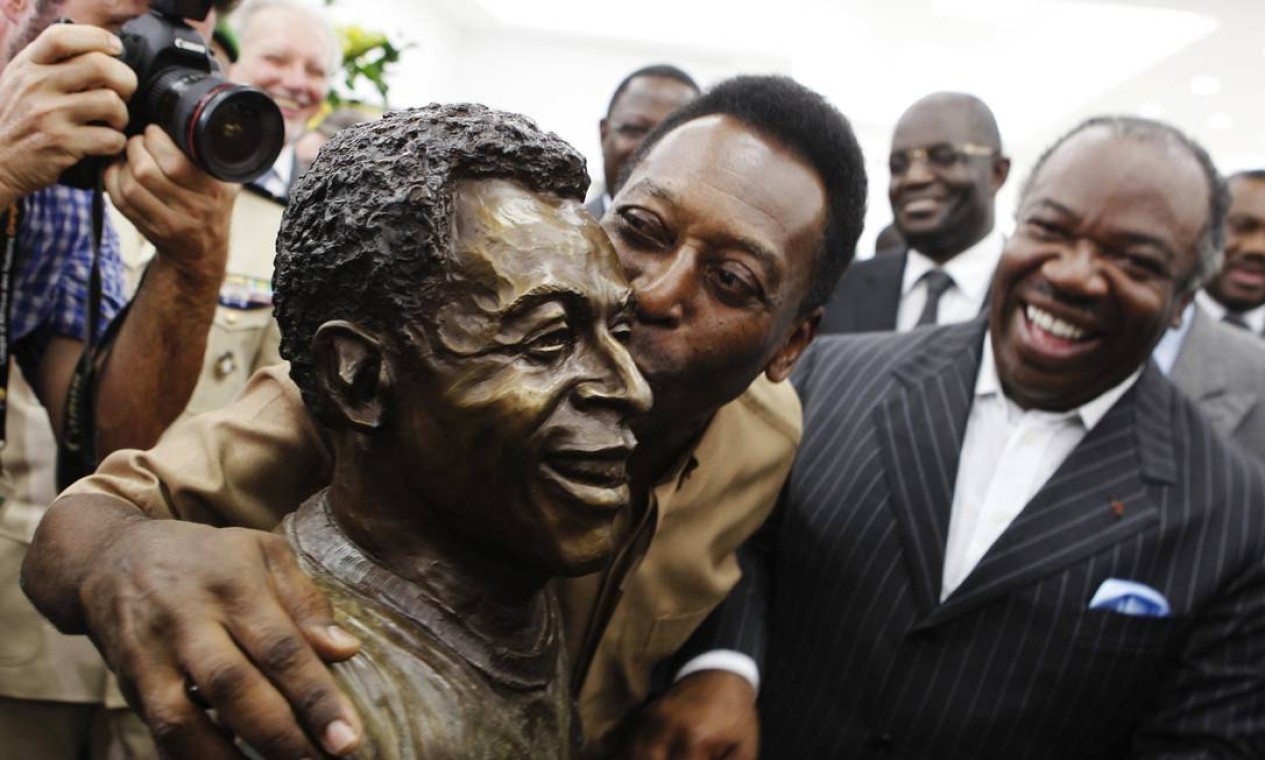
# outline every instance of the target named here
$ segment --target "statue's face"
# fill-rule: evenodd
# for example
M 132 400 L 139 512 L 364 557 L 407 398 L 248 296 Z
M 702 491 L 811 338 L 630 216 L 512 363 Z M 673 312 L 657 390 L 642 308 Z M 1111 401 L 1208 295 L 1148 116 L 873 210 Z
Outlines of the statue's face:
M 627 461 L 635 442 L 628 419 L 650 407 L 650 391 L 626 350 L 633 315 L 630 290 L 607 237 L 578 203 L 536 194 L 511 181 L 485 180 L 460 183 L 455 194 L 454 265 L 451 269 L 451 296 L 418 339 L 423 349 L 415 359 L 416 374 L 399 379 L 404 442 L 419 447 L 407 457 L 415 485 L 472 544 L 559 574 L 577 574 L 591 570 L 614 547 L 613 520 L 630 501 Z

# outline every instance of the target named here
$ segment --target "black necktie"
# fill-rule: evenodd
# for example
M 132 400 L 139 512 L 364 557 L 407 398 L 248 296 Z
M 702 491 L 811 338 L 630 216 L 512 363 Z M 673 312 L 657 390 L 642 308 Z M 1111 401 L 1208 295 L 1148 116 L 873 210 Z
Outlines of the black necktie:
M 1242 330 L 1251 331 L 1250 327 L 1242 313 L 1227 310 L 1221 320 L 1225 323 L 1231 325 Z
M 915 326 L 933 325 L 938 323 L 938 308 L 941 297 L 954 283 L 950 275 L 939 269 L 931 269 L 921 279 L 925 283 L 926 291 L 926 299 L 924 308 Z

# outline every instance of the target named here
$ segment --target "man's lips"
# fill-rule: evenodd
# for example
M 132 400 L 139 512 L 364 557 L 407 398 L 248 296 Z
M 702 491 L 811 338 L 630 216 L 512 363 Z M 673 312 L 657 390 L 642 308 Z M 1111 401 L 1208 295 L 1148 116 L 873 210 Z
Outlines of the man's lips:
M 1079 325 L 1046 309 L 1031 304 L 1027 304 L 1016 313 L 1017 337 L 1025 352 L 1045 360 L 1062 361 L 1080 356 L 1094 349 L 1099 341 L 1099 332 L 1084 324 Z
M 551 451 L 545 455 L 542 469 L 548 479 L 576 500 L 601 511 L 615 510 L 623 507 L 629 499 L 629 488 L 628 459 L 633 449 L 622 446 L 616 446 L 594 450 L 567 449 Z
M 898 208 L 901 213 L 910 216 L 923 216 L 932 214 L 939 210 L 945 203 L 942 199 L 933 197 L 915 197 L 898 201 Z
M 1265 287 L 1265 264 L 1255 261 L 1228 262 L 1225 268 L 1225 273 L 1228 278 L 1239 285 L 1254 289 Z

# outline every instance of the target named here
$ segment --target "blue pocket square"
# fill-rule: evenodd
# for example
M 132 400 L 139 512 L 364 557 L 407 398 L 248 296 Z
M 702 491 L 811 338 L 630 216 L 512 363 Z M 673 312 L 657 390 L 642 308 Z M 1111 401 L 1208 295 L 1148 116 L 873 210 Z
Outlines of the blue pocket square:
M 1158 591 L 1144 584 L 1122 579 L 1111 578 L 1104 581 L 1095 593 L 1089 604 L 1089 609 L 1109 611 L 1126 615 L 1144 617 L 1170 617 L 1171 609 L 1166 598 Z

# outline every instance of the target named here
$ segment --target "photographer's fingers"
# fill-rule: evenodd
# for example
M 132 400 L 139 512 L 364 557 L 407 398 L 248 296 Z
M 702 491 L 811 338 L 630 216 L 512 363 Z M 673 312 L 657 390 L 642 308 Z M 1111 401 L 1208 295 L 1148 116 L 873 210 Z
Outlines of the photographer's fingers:
M 39 35 L 34 41 L 15 56 L 9 65 L 25 60 L 38 65 L 48 65 L 55 64 L 75 56 L 96 51 L 112 56 L 117 56 L 123 54 L 123 46 L 118 37 L 106 30 L 95 26 L 80 24 L 54 24 Z
M 99 51 L 94 51 L 77 56 L 49 69 L 48 86 L 57 91 L 70 93 L 101 89 L 110 90 L 124 100 L 129 99 L 138 87 L 137 75 L 130 67 L 119 60 Z
M 60 114 L 68 123 L 66 127 L 71 133 L 94 127 L 108 127 L 118 135 L 119 141 L 114 153 L 122 152 L 126 139 L 123 131 L 126 127 L 128 119 L 127 106 L 117 93 L 106 89 L 95 89 L 62 96 Z

